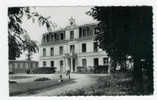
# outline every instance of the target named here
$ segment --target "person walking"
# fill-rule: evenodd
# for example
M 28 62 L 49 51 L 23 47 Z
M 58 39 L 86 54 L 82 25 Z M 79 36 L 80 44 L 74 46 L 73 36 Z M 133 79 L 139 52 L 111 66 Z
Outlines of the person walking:
M 70 78 L 70 71 L 69 69 L 66 73 L 66 76 L 69 76 L 69 80 Z

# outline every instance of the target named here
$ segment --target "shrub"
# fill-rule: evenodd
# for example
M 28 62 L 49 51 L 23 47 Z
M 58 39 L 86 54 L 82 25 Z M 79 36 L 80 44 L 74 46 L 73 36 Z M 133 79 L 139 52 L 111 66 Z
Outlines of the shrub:
M 42 68 L 37 68 L 32 71 L 34 74 L 49 74 L 57 72 L 56 71 L 56 67 L 40 67 Z
M 9 74 L 16 74 L 13 72 L 9 72 Z
M 27 69 L 26 72 L 28 75 L 30 73 L 30 69 Z
M 9 83 L 17 84 L 17 82 L 12 80 L 9 80 Z
M 108 67 L 108 65 L 100 65 L 98 66 L 94 66 L 94 73 L 107 73 Z
M 50 78 L 44 77 L 40 77 L 42 78 L 38 78 L 33 81 L 43 81 L 52 80 Z
M 60 95 L 61 96 L 86 96 L 87 94 L 85 90 L 83 89 L 78 89 L 76 90 L 70 90 L 65 92 Z

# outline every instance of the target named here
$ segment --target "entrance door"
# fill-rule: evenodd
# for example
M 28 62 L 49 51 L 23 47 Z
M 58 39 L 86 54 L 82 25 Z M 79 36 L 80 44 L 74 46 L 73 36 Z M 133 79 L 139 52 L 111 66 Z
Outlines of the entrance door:
M 63 73 L 63 61 L 61 59 L 60 64 L 60 72 Z
M 51 67 L 54 67 L 54 61 L 51 61 Z
M 68 58 L 68 65 L 70 72 L 71 70 L 71 60 L 72 59 Z
M 99 64 L 99 59 L 98 58 L 94 58 L 94 66 L 98 66 Z
M 73 59 L 73 72 L 75 72 L 75 59 Z

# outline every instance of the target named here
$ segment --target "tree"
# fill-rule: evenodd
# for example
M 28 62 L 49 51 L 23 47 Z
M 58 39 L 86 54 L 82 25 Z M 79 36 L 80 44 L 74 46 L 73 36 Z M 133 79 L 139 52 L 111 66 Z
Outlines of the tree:
M 26 51 L 27 51 L 27 60 L 31 60 L 31 58 L 32 54 L 38 52 L 39 50 L 37 43 L 35 41 L 31 40 L 28 34 L 25 34 L 24 37 L 25 41 L 24 39 L 23 46 L 23 50 Z
M 22 40 L 20 36 L 20 35 L 24 33 L 24 31 L 22 27 L 20 27 L 20 25 L 22 22 L 23 13 L 24 9 L 23 7 L 18 7 L 20 8 L 8 8 L 8 20 L 9 18 L 8 23 L 8 40 L 9 44 L 8 42 L 9 46 L 9 59 L 14 60 L 17 58 L 15 57 L 19 57 L 22 52 L 21 53 L 22 49 Z
M 96 37 L 96 40 L 100 42 L 100 48 L 101 48 L 106 51 L 113 60 L 120 61 L 125 60 L 126 56 L 128 55 L 132 56 L 132 57 L 134 61 L 134 79 L 135 84 L 142 83 L 143 81 L 142 74 L 142 70 L 143 69 L 147 70 L 147 76 L 149 79 L 149 88 L 150 92 L 153 92 L 153 51 L 152 43 L 153 45 L 152 38 L 152 33 L 153 35 L 152 28 L 152 7 L 94 7 L 89 11 L 86 13 L 91 16 L 99 22 L 98 26 L 100 30 Z M 141 66 L 141 60 L 144 59 L 145 61 L 145 66 L 142 68 Z
M 8 42 L 9 50 L 9 60 L 14 60 L 22 54 L 22 50 L 26 47 L 23 47 L 25 42 L 22 36 L 22 35 L 27 32 L 21 25 L 23 22 L 24 17 L 26 17 L 28 19 L 32 19 L 32 20 L 34 23 L 36 19 L 38 20 L 39 24 L 40 25 L 44 26 L 44 24 L 49 32 L 51 30 L 51 26 L 52 22 L 48 19 L 51 17 L 44 17 L 37 12 L 33 12 L 33 10 L 31 13 L 30 7 L 11 7 L 9 8 L 8 9 L 8 40 L 9 44 Z M 28 44 L 33 43 L 33 46 L 35 42 L 31 42 Z

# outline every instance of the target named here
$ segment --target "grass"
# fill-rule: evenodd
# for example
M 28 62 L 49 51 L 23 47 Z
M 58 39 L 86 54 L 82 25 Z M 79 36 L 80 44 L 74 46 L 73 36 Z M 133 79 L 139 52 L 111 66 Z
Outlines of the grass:
M 31 78 L 31 76 L 10 76 L 10 79 L 20 79 Z
M 59 95 L 62 96 L 104 96 L 102 95 L 110 96 L 115 95 L 113 96 L 118 95 L 118 96 L 125 95 L 138 95 L 137 91 L 135 91 L 136 89 L 136 85 L 135 87 L 132 83 L 132 78 L 130 73 L 114 73 L 116 74 L 112 74 L 109 76 L 91 76 L 96 79 L 97 83 L 91 86 L 85 88 L 74 90 L 67 91 Z
M 59 80 L 54 80 L 40 81 L 36 81 L 24 83 L 10 84 L 9 85 L 9 94 L 10 96 L 14 96 L 19 95 L 24 93 L 28 94 L 32 94 L 40 91 L 46 89 L 50 89 L 52 87 L 68 83 L 69 82 L 73 80 L 71 79 L 72 80 L 67 79 L 62 82 L 57 81 Z

